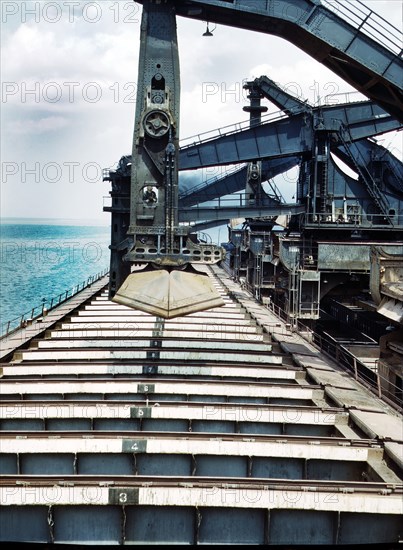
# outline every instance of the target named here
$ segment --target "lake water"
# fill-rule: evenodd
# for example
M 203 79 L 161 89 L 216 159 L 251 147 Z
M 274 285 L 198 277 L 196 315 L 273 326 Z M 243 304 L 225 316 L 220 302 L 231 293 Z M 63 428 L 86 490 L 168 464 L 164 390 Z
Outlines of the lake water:
M 49 306 L 51 299 L 57 297 L 91 277 L 109 268 L 110 252 L 108 248 L 110 241 L 110 227 L 92 222 L 87 223 L 73 220 L 38 220 L 3 218 L 0 227 L 0 308 L 2 333 L 6 323 L 40 305 L 45 301 L 45 305 Z

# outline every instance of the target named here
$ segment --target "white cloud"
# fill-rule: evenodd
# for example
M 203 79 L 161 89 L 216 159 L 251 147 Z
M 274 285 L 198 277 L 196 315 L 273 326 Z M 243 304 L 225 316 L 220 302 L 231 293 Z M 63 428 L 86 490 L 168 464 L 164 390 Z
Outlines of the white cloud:
M 130 153 L 134 121 L 141 9 L 135 2 L 105 0 L 91 3 L 101 8 L 99 21 L 96 11 L 84 11 L 85 1 L 78 7 L 73 18 L 65 7 L 59 22 L 48 22 L 58 14 L 43 11 L 44 3 L 32 2 L 28 6 L 40 5 L 37 16 L 27 16 L 24 23 L 21 10 L 14 18 L 10 16 L 2 34 L 2 81 L 10 84 L 5 102 L 3 97 L 2 152 L 3 160 L 25 159 L 27 163 L 78 162 L 82 167 L 89 161 L 105 167 L 117 162 L 122 154 Z M 326 92 L 352 92 L 351 87 L 320 64 L 287 42 L 274 36 L 217 25 L 212 38 L 202 37 L 206 23 L 179 17 L 177 22 L 181 73 L 181 109 L 180 134 L 182 138 L 248 119 L 249 115 L 241 109 L 248 104 L 243 86 L 244 81 L 264 74 L 314 104 L 324 100 Z M 102 196 L 109 192 L 107 183 L 79 186 L 61 180 L 56 188 L 46 181 L 32 186 L 19 182 L 17 173 L 14 186 L 7 182 L 3 207 L 8 216 L 26 215 L 27 211 L 38 216 L 82 217 L 87 208 L 92 217 L 102 217 Z M 401 2 L 366 1 L 367 5 L 380 12 L 395 25 L 401 15 Z M 401 150 L 401 136 L 396 133 L 383 138 L 393 147 Z M 15 196 L 16 192 L 28 200 L 25 205 Z M 94 101 L 97 91 L 101 91 L 99 99 Z M 61 99 L 53 100 L 61 90 Z
M 34 135 L 57 131 L 70 125 L 70 122 L 67 118 L 52 116 L 50 117 L 40 118 L 36 120 L 19 120 L 12 124 L 8 124 L 8 132 L 12 134 L 23 135 L 23 134 Z

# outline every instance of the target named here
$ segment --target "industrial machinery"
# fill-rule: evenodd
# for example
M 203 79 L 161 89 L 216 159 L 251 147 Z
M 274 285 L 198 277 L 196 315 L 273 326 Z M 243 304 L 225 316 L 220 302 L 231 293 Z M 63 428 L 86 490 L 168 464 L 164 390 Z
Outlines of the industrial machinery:
M 389 151 L 377 143 L 372 137 L 376 132 L 377 107 L 371 102 L 342 103 L 336 107 L 327 105 L 314 107 L 292 96 L 264 75 L 244 86 L 273 102 L 288 116 L 288 125 L 282 118 L 267 125 L 265 132 L 268 137 L 275 136 L 280 126 L 287 127 L 290 137 L 286 145 L 271 149 L 265 159 L 265 173 L 283 147 L 282 155 L 295 165 L 299 164 L 299 175 L 295 191 L 296 202 L 292 213 L 281 221 L 285 230 L 272 231 L 279 218 L 273 215 L 258 219 L 245 215 L 247 222 L 242 229 L 231 230 L 230 239 L 234 247 L 232 265 L 237 279 L 242 278 L 257 297 L 275 302 L 294 321 L 298 319 L 318 320 L 321 300 L 330 293 L 342 295 L 360 293 L 369 286 L 371 242 L 383 243 L 383 247 L 391 254 L 403 254 L 403 164 Z M 355 179 L 341 169 L 337 161 L 343 161 L 356 175 Z M 301 115 L 306 119 L 304 133 L 298 131 Z M 269 202 L 268 197 L 259 197 L 256 206 Z M 399 124 L 395 119 L 385 123 L 398 129 Z M 286 146 L 293 150 L 295 156 L 286 156 Z M 297 212 L 297 206 L 304 205 L 304 212 Z M 282 207 L 289 206 L 279 203 L 279 215 Z M 228 180 L 221 185 L 228 188 Z M 198 152 L 203 155 L 201 143 Z
M 401 79 L 403 65 L 399 48 L 399 32 L 362 4 L 354 8 L 347 2 L 339 2 L 336 11 L 330 1 L 302 0 L 291 10 L 287 0 L 270 4 L 245 0 L 197 0 L 157 2 L 144 0 L 139 72 L 135 130 L 132 156 L 123 156 L 116 171 L 109 171 L 105 178 L 112 182 L 112 205 L 104 209 L 112 213 L 111 271 L 110 299 L 167 317 L 184 314 L 218 305 L 218 298 L 211 287 L 207 291 L 202 282 L 206 278 L 195 273 L 196 265 L 220 262 L 224 257 L 223 249 L 199 241 L 189 227 L 200 229 L 229 223 L 234 219 L 246 219 L 243 229 L 230 227 L 227 261 L 235 278 L 244 280 L 254 295 L 263 301 L 272 300 L 292 319 L 318 320 L 322 297 L 345 288 L 367 288 L 370 270 L 369 251 L 372 243 L 381 244 L 388 253 L 397 254 L 403 245 L 403 164 L 374 140 L 374 136 L 401 128 L 403 119 Z M 178 147 L 179 68 L 175 23 L 177 15 L 278 35 L 292 42 L 364 93 L 370 99 L 352 103 L 312 106 L 286 93 L 265 75 L 246 84 L 251 104 L 243 109 L 250 113 L 250 127 Z M 236 166 L 228 175 L 203 186 L 193 185 L 182 191 L 178 185 L 178 171 L 190 171 L 211 166 Z M 294 203 L 285 203 L 271 179 L 294 166 L 300 167 Z M 277 117 L 264 118 L 263 97 L 282 110 Z M 340 171 L 336 157 L 357 173 L 357 180 Z M 232 196 L 232 202 L 219 201 L 223 196 Z M 272 230 L 279 223 L 285 228 L 282 232 Z
M 164 317 L 169 318 L 223 305 L 223 301 L 206 275 L 193 268 L 194 264 L 210 264 L 219 262 L 224 256 L 224 251 L 220 247 L 199 242 L 189 233 L 189 226 L 179 225 L 178 210 L 178 153 L 180 82 L 175 13 L 172 6 L 166 3 L 147 2 L 143 8 L 138 78 L 138 89 L 132 158 L 129 225 L 123 244 L 118 241 L 119 251 L 113 253 L 110 294 L 113 301 Z M 131 265 L 135 265 L 134 272 L 130 273 Z

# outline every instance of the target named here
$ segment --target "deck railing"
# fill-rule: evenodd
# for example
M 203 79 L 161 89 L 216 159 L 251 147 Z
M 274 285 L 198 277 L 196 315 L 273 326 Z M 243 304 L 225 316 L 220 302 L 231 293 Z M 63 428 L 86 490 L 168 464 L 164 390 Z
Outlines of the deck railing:
M 359 0 L 322 0 L 322 3 L 325 7 L 334 12 L 340 17 L 354 26 L 358 31 L 362 32 L 398 56 L 402 56 L 402 37 L 401 30 L 382 17 L 372 10 Z
M 244 120 L 228 125 L 181 139 L 180 144 L 180 149 L 184 150 L 193 146 L 202 144 L 220 137 L 223 137 L 243 130 L 247 130 L 251 128 L 250 119 Z M 281 111 L 277 111 L 268 113 L 262 116 L 259 125 L 263 125 L 287 118 L 287 115 Z
M 350 372 L 356 380 L 362 384 L 378 397 L 400 412 L 403 412 L 403 399 L 402 388 L 394 384 L 381 373 L 378 367 L 379 360 L 375 361 L 373 368 L 371 368 L 352 353 L 345 345 L 345 343 L 338 343 L 326 336 L 317 333 L 298 319 L 291 319 L 284 310 L 275 304 L 269 303 L 267 306 L 269 310 L 286 323 L 286 329 L 299 335 L 346 370 Z
M 110 269 L 106 269 L 94 275 L 90 276 L 79 284 L 61 293 L 57 296 L 50 299 L 43 299 L 41 304 L 36 306 L 8 321 L 1 325 L 1 337 L 2 339 L 18 329 L 24 328 L 31 324 L 34 320 L 44 316 L 50 311 L 77 294 L 106 275 Z

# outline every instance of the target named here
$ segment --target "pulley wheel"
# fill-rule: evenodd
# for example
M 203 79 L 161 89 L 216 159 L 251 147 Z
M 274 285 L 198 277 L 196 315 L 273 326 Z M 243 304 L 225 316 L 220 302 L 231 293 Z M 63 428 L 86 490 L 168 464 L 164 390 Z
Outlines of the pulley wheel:
M 169 117 L 164 111 L 160 110 L 156 110 L 148 113 L 145 117 L 143 122 L 144 128 L 146 132 L 150 137 L 157 138 L 164 136 L 168 132 L 170 125 Z

